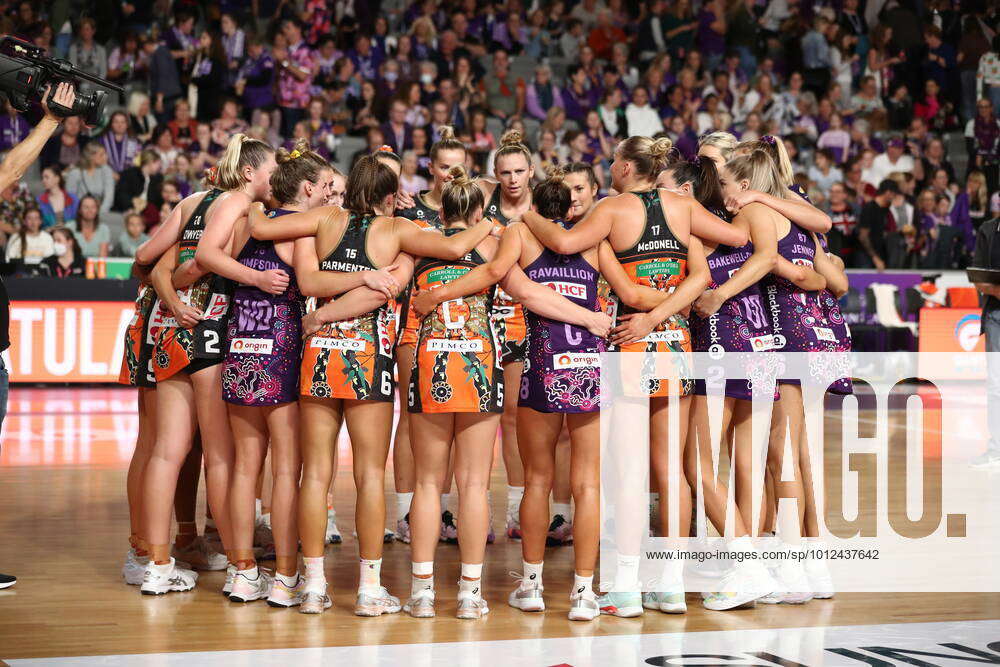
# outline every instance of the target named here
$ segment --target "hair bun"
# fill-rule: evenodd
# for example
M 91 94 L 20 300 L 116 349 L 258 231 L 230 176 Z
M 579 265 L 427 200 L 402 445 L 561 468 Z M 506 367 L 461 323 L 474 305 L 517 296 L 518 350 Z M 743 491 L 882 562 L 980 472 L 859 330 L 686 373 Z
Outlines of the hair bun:
M 513 129 L 509 129 L 500 137 L 500 147 L 509 146 L 518 146 L 523 144 L 523 135 L 519 130 Z
M 469 177 L 464 165 L 459 164 L 451 167 L 448 173 L 451 180 L 451 183 L 457 186 L 463 186 L 471 183 L 471 179 Z
M 443 125 L 438 128 L 439 141 L 447 141 L 455 139 L 455 132 L 454 128 L 450 125 Z
M 668 137 L 663 137 L 653 140 L 649 147 L 649 152 L 656 160 L 667 160 L 673 146 L 672 140 Z
M 279 148 L 276 152 L 276 162 L 279 164 L 284 164 L 301 157 L 311 150 L 309 142 L 305 139 L 299 138 L 295 143 L 291 150 L 287 150 L 283 148 Z

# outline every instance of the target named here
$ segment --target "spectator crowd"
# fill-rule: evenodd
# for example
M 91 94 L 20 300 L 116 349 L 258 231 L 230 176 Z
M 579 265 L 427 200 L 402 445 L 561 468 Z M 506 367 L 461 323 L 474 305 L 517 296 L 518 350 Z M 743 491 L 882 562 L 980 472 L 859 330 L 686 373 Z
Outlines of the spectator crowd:
M 78 275 L 88 257 L 130 256 L 175 203 L 195 189 L 234 133 L 245 133 L 280 146 L 304 137 L 323 155 L 345 168 L 358 156 L 386 144 L 403 157 L 402 187 L 413 193 L 427 186 L 430 149 L 443 125 L 452 125 L 469 149 L 472 174 L 490 176 L 499 132 L 517 127 L 532 145 L 534 178 L 570 160 L 593 163 L 606 194 L 614 146 L 627 135 L 670 135 L 681 159 L 693 157 L 701 134 L 726 130 L 745 140 L 770 134 L 782 138 L 792 159 L 798 184 L 834 219 L 829 243 L 850 268 L 961 268 L 968 264 L 977 227 L 1000 212 L 1000 120 L 1000 42 L 996 4 L 981 0 L 821 0 L 809 4 L 792 0 L 576 0 L 382 0 L 248 0 L 98 3 L 58 0 L 48 3 L 0 2 L 0 31 L 29 40 L 88 72 L 125 87 L 124 97 L 113 93 L 106 120 L 97 128 L 70 117 L 43 150 L 35 177 L 0 194 L 0 224 L 8 273 Z M 0 118 L 0 150 L 7 150 L 25 137 L 36 117 L 7 108 Z

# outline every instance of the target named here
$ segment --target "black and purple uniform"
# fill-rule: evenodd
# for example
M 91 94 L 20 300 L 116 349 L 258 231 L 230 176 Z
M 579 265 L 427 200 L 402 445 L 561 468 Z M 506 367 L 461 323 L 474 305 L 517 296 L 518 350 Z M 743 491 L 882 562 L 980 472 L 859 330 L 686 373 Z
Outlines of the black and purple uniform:
M 543 317 L 525 309 L 527 336 L 527 352 L 522 375 L 518 406 L 546 413 L 587 413 L 597 411 L 600 406 L 600 354 L 606 350 L 605 341 L 581 327 Z M 598 286 L 599 272 L 585 260 L 581 254 L 562 255 L 544 247 L 542 254 L 523 270 L 531 280 L 551 288 L 574 303 L 589 310 L 598 311 Z M 564 227 L 571 228 L 572 224 L 556 221 Z
M 234 292 L 232 313 L 227 330 L 227 352 L 224 362 L 222 378 L 224 400 L 231 404 L 259 407 L 292 402 L 298 399 L 300 366 L 302 351 L 302 319 L 304 315 L 304 300 L 298 289 L 293 268 L 280 258 L 272 241 L 260 241 L 250 237 L 237 258 L 240 263 L 257 271 L 282 270 L 289 275 L 289 287 L 280 295 L 269 294 L 253 286 L 239 285 Z M 267 216 L 272 218 L 294 212 L 282 209 L 267 211 Z

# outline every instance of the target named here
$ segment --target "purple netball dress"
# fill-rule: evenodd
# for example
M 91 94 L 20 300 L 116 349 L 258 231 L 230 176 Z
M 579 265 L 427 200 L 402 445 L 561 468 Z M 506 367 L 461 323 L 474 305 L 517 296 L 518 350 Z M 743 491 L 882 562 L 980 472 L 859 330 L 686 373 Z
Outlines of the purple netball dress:
M 226 402 L 238 405 L 260 407 L 297 401 L 302 345 L 302 318 L 304 314 L 303 299 L 298 290 L 293 268 L 281 259 L 271 241 L 260 241 L 249 238 L 236 260 L 257 271 L 283 269 L 290 278 L 288 290 L 279 295 L 268 294 L 253 286 L 239 285 L 235 291 L 227 335 L 228 350 L 223 367 L 223 395 Z M 267 211 L 268 218 L 293 212 L 281 209 Z
M 526 309 L 527 339 L 527 353 L 522 376 L 518 405 L 546 413 L 588 413 L 600 410 L 600 353 L 606 351 L 605 341 L 590 333 L 587 329 L 542 317 Z M 580 254 L 562 255 L 545 248 L 537 259 L 524 269 L 531 280 L 553 289 L 574 303 L 590 310 L 599 311 L 597 294 L 599 273 Z M 568 228 L 569 224 L 558 222 Z
M 759 283 L 755 283 L 723 303 L 719 310 L 707 319 L 693 314 L 690 321 L 694 351 L 707 352 L 714 358 L 720 358 L 727 352 L 743 353 L 768 351 L 772 349 L 772 338 L 771 325 L 764 307 L 762 290 Z M 731 277 L 754 253 L 752 242 L 740 247 L 719 245 L 707 258 L 711 277 L 708 289 L 717 289 Z M 752 400 L 753 380 L 726 380 L 725 396 L 743 400 Z M 694 393 L 704 395 L 706 391 L 704 380 L 696 381 Z M 748 377 L 753 378 L 753 368 L 747 368 Z
M 838 352 L 843 344 L 821 305 L 820 292 L 805 292 L 786 279 L 771 274 L 765 286 L 766 305 L 770 313 L 774 338 L 775 351 L 800 352 Z M 792 221 L 789 233 L 778 241 L 777 248 L 779 255 L 797 265 L 813 267 L 816 249 L 812 236 Z M 850 382 L 845 380 L 838 380 L 831 389 L 840 393 L 850 393 Z

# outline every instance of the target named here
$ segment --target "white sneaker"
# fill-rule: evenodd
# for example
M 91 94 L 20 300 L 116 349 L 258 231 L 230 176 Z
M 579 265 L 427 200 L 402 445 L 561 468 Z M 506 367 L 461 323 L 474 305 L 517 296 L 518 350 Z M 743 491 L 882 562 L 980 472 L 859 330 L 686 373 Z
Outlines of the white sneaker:
M 509 573 L 516 579 L 520 580 L 518 587 L 511 591 L 508 598 L 508 602 L 510 606 L 525 612 L 541 612 L 545 610 L 545 605 L 543 595 L 544 588 L 535 582 L 524 578 L 522 574 L 514 572 Z
M 355 615 L 365 617 L 375 617 L 385 614 L 399 613 L 401 607 L 399 599 L 389 594 L 388 590 L 383 585 L 378 588 L 369 590 L 359 590 L 356 601 L 355 611 Z
M 149 556 L 138 557 L 134 548 L 131 548 L 127 553 L 125 561 L 122 568 L 122 575 L 126 584 L 138 586 L 142 584 L 146 567 L 149 561 Z
M 687 610 L 684 591 L 678 592 L 656 592 L 644 593 L 642 599 L 642 604 L 645 609 L 672 614 L 685 614 Z
M 435 603 L 435 593 L 433 589 L 423 589 L 409 598 L 403 606 L 403 610 L 413 618 L 431 618 L 435 616 L 434 601 Z
M 143 579 L 140 589 L 141 593 L 147 595 L 159 595 L 172 592 L 190 591 L 195 586 L 198 576 L 196 572 L 175 566 L 175 561 L 172 557 L 168 564 L 159 565 L 150 560 L 145 569 Z
M 809 586 L 813 593 L 813 599 L 829 599 L 834 597 L 835 589 L 826 558 L 810 558 L 805 561 L 805 572 L 809 582 Z M 806 547 L 810 550 L 825 551 L 827 547 L 825 543 L 816 541 Z
M 186 546 L 180 548 L 173 546 L 170 554 L 178 561 L 188 563 L 191 569 L 209 571 L 220 571 L 226 569 L 228 560 L 225 554 L 214 550 L 202 536 L 197 536 Z
M 229 599 L 232 602 L 244 603 L 256 600 L 268 598 L 271 592 L 273 578 L 257 566 L 248 570 L 240 570 L 236 572 Z
M 568 615 L 569 620 L 578 621 L 590 621 L 600 615 L 600 610 L 596 595 L 592 590 L 587 590 L 583 591 L 575 591 L 570 595 L 571 606 Z
M 319 614 L 332 606 L 332 601 L 326 591 L 326 584 L 325 580 L 318 583 L 306 581 L 304 585 L 304 590 L 302 602 L 298 612 L 305 614 Z
M 342 536 L 336 524 L 336 513 L 333 508 L 329 508 L 327 513 L 326 542 L 328 544 L 338 544 L 342 543 Z
M 781 562 L 775 569 L 780 589 L 784 592 L 783 603 L 790 604 L 802 604 L 811 600 L 813 596 L 804 566 L 801 560 L 788 559 Z M 790 555 L 797 555 L 798 548 L 785 548 Z
M 287 608 L 299 605 L 303 602 L 305 584 L 304 579 L 301 575 L 297 575 L 295 583 L 292 587 L 283 583 L 279 577 L 275 576 L 267 601 L 268 606 Z
M 481 594 L 481 586 L 477 585 L 470 590 L 461 590 L 461 582 L 457 598 L 458 602 L 457 618 L 462 619 L 480 619 L 486 616 L 490 612 L 487 603 Z
M 720 591 L 706 593 L 703 600 L 703 606 L 707 609 L 715 611 L 724 611 L 744 607 L 752 607 L 754 601 L 768 594 L 772 590 L 763 590 L 762 587 L 771 588 L 766 583 L 770 578 L 765 571 L 761 575 L 752 565 L 759 565 L 745 560 L 741 565 L 733 568 L 724 575 L 720 585 Z M 764 570 L 763 566 L 758 569 Z
M 231 593 L 237 570 L 235 565 L 229 564 L 226 569 L 226 576 L 222 592 L 224 596 L 229 597 Z

